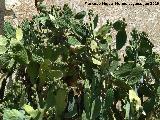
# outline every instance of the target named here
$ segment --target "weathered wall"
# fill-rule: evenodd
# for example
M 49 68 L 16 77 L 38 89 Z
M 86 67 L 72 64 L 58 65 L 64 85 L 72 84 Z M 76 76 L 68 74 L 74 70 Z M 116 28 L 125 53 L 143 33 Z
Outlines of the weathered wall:
M 123 5 L 117 6 L 118 5 L 108 6 L 102 5 L 96 6 L 92 5 L 90 6 L 84 3 L 87 2 L 108 2 L 106 3 L 119 2 L 120 4 L 123 2 L 130 4 L 128 3 L 133 3 L 140 2 L 143 4 L 146 2 L 154 2 L 150 0 L 102 0 L 86 0 L 88 1 L 80 0 L 43 0 L 46 1 L 48 5 L 54 4 L 58 5 L 63 6 L 63 4 L 68 3 L 70 7 L 77 11 L 93 9 L 95 13 L 95 14 L 99 14 L 100 18 L 99 19 L 99 25 L 102 25 L 108 18 L 110 21 L 114 21 L 120 19 L 125 18 L 126 21 L 128 25 L 127 27 L 127 31 L 129 32 L 135 27 L 139 30 L 144 31 L 148 33 L 151 40 L 155 45 L 156 47 L 156 51 L 160 51 L 160 42 L 159 40 L 160 36 L 159 31 L 160 33 L 160 5 L 137 6 L 130 6 L 132 5 L 124 6 Z M 11 16 L 5 17 L 5 21 L 7 19 L 11 19 L 14 24 L 18 24 L 23 18 L 29 18 L 34 14 L 36 14 L 36 10 L 34 6 L 34 4 L 35 0 L 5 0 L 8 1 L 16 1 L 10 7 L 12 8 L 17 18 L 13 18 L 13 16 Z M 8 6 L 5 7 L 9 7 L 9 4 L 8 5 Z M 4 1 L 2 0 L 0 0 L 0 1 Z
M 5 1 L 4 0 L 0 0 L 0 35 L 3 31 L 2 28 L 4 21 L 4 13 L 5 5 Z

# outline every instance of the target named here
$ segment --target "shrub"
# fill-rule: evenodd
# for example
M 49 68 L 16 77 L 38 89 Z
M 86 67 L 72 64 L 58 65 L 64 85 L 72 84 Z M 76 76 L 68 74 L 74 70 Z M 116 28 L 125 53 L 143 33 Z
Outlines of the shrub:
M 16 28 L 6 21 L 4 29 L 5 33 L 4 36 L 0 36 L 0 55 L 1 75 L 2 73 L 0 91 L 1 113 L 4 120 L 19 120 L 23 119 L 30 120 L 30 119 L 37 120 L 62 120 L 80 119 L 85 120 L 105 120 L 114 119 L 121 120 L 156 119 L 160 118 L 159 113 L 159 103 L 160 89 L 159 84 L 160 72 L 159 68 L 160 62 L 160 56 L 152 51 L 153 46 L 145 32 L 140 32 L 135 29 L 131 32 L 132 40 L 131 38 L 125 50 L 126 56 L 121 56 L 124 60 L 119 57 L 119 52 L 125 44 L 127 40 L 127 34 L 125 30 L 126 25 L 125 20 L 119 20 L 114 23 L 107 21 L 98 31 L 94 31 L 97 26 L 98 15 L 94 15 L 91 9 L 87 15 L 85 11 L 77 13 L 73 12 L 66 3 L 62 8 L 54 6 L 51 7 L 51 10 L 47 10 L 41 3 L 40 8 L 40 13 L 31 20 L 24 20 L 20 26 Z M 112 46 L 113 39 L 110 32 L 113 29 L 117 31 L 116 40 L 116 47 Z M 89 18 L 89 22 L 84 22 L 84 16 Z

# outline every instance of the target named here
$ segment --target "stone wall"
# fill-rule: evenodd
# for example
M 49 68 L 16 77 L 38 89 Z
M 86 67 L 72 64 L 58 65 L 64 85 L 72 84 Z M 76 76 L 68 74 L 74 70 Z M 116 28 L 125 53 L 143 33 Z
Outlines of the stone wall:
M 135 6 L 131 5 L 124 6 L 124 5 L 111 5 L 107 6 L 103 5 L 86 5 L 90 2 L 94 2 L 98 3 L 102 2 L 111 3 L 118 2 L 122 4 L 122 2 L 129 4 L 134 4 L 138 2 L 144 4 L 147 2 L 154 2 L 150 0 L 99 0 L 86 0 L 88 1 L 80 0 L 43 0 L 49 5 L 54 4 L 58 5 L 63 6 L 63 4 L 68 3 L 71 8 L 77 11 L 93 9 L 95 13 L 95 14 L 99 14 L 99 24 L 100 26 L 105 23 L 105 22 L 108 18 L 111 21 L 115 21 L 119 19 L 125 18 L 126 21 L 128 25 L 127 27 L 127 31 L 130 32 L 135 26 L 139 31 L 144 31 L 148 33 L 151 40 L 155 45 L 156 47 L 156 51 L 160 52 L 160 42 L 159 40 L 160 36 L 159 31 L 160 33 L 160 5 L 143 5 L 145 6 L 139 5 L 140 6 L 136 5 Z M 6 0 L 5 2 L 6 6 L 5 6 L 7 10 L 13 9 L 13 11 L 15 15 L 11 14 L 5 16 L 4 19 L 12 21 L 14 25 L 16 25 L 21 22 L 22 18 L 31 18 L 32 14 L 36 14 L 36 10 L 34 4 L 35 0 Z M 3 11 L 4 7 L 4 0 L 0 0 L 0 4 L 2 4 L 0 7 L 0 11 Z M 0 12 L 0 18 L 2 22 L 3 20 L 4 12 Z M 0 26 L 3 23 L 1 22 Z M 87 4 L 84 3 L 87 2 Z

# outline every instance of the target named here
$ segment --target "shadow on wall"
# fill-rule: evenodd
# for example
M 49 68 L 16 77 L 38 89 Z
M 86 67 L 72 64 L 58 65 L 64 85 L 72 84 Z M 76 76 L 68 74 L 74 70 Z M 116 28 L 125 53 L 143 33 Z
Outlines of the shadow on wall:
M 0 35 L 3 34 L 3 27 L 4 23 L 5 9 L 5 0 L 0 0 Z

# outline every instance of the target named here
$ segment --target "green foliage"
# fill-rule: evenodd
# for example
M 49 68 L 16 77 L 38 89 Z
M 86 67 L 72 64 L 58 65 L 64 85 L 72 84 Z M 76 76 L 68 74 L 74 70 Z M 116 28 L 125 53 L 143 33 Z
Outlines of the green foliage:
M 60 89 L 56 92 L 55 101 L 56 115 L 56 119 L 59 120 L 61 119 L 63 111 L 64 111 L 67 104 L 66 100 L 67 94 L 68 93 L 64 90 Z
M 38 114 L 38 110 L 34 110 L 31 106 L 24 104 L 23 108 L 26 112 L 27 113 L 34 119 L 34 117 L 35 119 Z
M 94 15 L 92 10 L 89 10 L 88 14 L 84 11 L 77 13 L 71 10 L 66 3 L 62 8 L 60 7 L 52 6 L 49 11 L 42 2 L 38 7 L 40 11 L 38 15 L 33 16 L 32 20 L 24 20 L 19 27 L 15 28 L 8 22 L 5 23 L 4 32 L 5 32 L 4 36 L 0 36 L 0 67 L 2 78 L 0 75 L 0 82 L 1 86 L 0 91 L 0 106 L 1 104 L 0 112 L 3 116 L 4 120 L 22 120 L 64 120 L 68 119 L 97 120 L 108 120 L 112 119 L 119 120 L 120 118 L 126 120 L 151 119 L 154 117 L 156 119 L 160 119 L 158 115 L 159 106 L 160 88 L 159 84 L 160 72 L 160 55 L 152 51 L 153 45 L 150 41 L 146 33 L 138 31 L 134 28 L 131 33 L 131 39 L 129 39 L 129 43 L 126 47 L 124 55 L 120 58 L 119 51 L 126 43 L 128 39 L 125 29 L 127 25 L 124 20 L 119 20 L 114 23 L 109 22 L 109 20 L 96 31 L 95 30 L 98 26 L 98 14 Z M 117 31 L 116 40 L 116 49 L 111 45 L 113 40 L 112 41 L 111 31 L 113 27 Z M 84 21 L 85 16 L 89 21 L 87 22 Z M 154 112 L 156 115 L 152 116 Z
M 11 38 L 16 36 L 16 31 L 13 26 L 12 26 L 10 22 L 5 22 L 4 25 L 4 31 L 5 35 L 7 38 Z
M 127 38 L 127 34 L 125 30 L 125 28 L 127 24 L 126 25 L 125 20 L 121 21 L 122 20 L 120 20 L 116 21 L 113 25 L 113 28 L 117 31 L 118 31 L 117 35 L 116 36 L 116 49 L 119 50 L 125 45 Z
M 106 96 L 105 100 L 106 100 L 105 104 L 105 108 L 108 109 L 110 108 L 113 102 L 114 98 L 114 92 L 111 88 L 107 90 Z
M 116 49 L 119 50 L 125 45 L 127 39 L 127 35 L 125 30 L 121 30 L 120 32 L 119 30 L 116 36 Z
M 83 19 L 85 17 L 86 13 L 85 11 L 82 11 L 80 12 L 75 15 L 75 19 Z
M 5 37 L 1 36 L 0 37 L 0 54 L 4 54 L 7 50 L 6 46 L 7 44 L 7 39 Z
M 4 120 L 24 120 L 25 118 L 24 111 L 19 111 L 15 109 L 9 110 L 10 109 L 6 109 L 2 112 L 4 112 L 3 119 Z M 26 118 L 26 120 L 27 120 L 27 119 Z M 29 119 L 28 118 L 28 120 L 29 120 Z
M 124 30 L 127 25 L 125 22 L 125 19 L 122 20 L 124 21 L 120 20 L 116 21 L 113 25 L 113 28 L 117 31 L 119 31 Z

